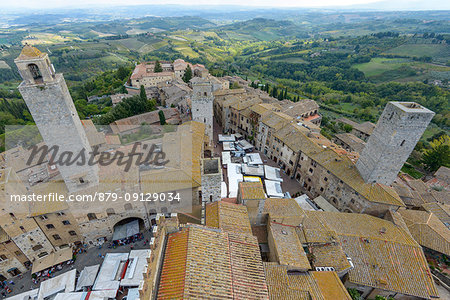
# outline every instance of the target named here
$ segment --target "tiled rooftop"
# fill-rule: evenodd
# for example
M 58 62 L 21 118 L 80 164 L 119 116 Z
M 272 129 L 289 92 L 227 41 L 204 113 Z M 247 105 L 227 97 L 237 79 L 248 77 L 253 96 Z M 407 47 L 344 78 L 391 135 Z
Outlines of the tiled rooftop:
M 264 191 L 264 189 L 261 182 L 240 182 L 239 185 L 239 189 L 241 197 L 241 200 L 254 200 L 265 199 L 266 197 Z
M 252 230 L 250 224 L 247 210 L 247 206 L 235 204 L 222 201 L 218 201 L 207 205 L 206 208 L 206 225 L 210 227 L 219 228 L 226 232 L 235 232 L 244 234 L 248 234 L 252 235 Z
M 182 229 L 182 231 L 169 235 L 158 294 L 158 299 L 268 299 L 268 293 L 265 281 L 263 266 L 259 252 L 259 248 L 256 238 L 252 236 L 232 233 L 226 233 L 219 230 L 200 226 L 191 226 Z
M 403 218 L 411 234 L 418 243 L 423 246 L 445 254 L 450 256 L 450 229 L 445 226 L 434 214 L 426 211 L 410 210 L 401 209 L 399 212 Z
M 264 263 L 264 267 L 269 293 L 270 299 L 275 300 L 283 299 L 290 300 L 308 300 L 312 299 L 316 300 L 335 299 L 344 300 L 351 299 L 347 291 L 335 272 L 308 272 L 292 274 L 287 274 L 288 268 L 273 262 Z

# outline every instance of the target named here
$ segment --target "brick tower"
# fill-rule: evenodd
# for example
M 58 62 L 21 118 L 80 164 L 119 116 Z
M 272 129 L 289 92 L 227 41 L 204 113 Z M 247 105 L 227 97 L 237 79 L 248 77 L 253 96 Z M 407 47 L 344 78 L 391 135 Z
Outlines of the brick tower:
M 18 88 L 30 111 L 42 137 L 48 147 L 59 146 L 59 151 L 54 161 L 58 161 L 63 152 L 72 152 L 74 157 L 84 150 L 87 160 L 91 148 L 62 74 L 57 74 L 46 53 L 42 53 L 37 49 L 29 45 L 25 45 L 20 55 L 15 61 L 23 81 Z M 86 162 L 81 165 L 74 164 L 68 165 L 61 165 L 57 164 L 59 170 L 66 185 L 70 192 L 74 192 L 99 183 L 97 165 L 89 166 Z
M 415 102 L 389 102 L 382 113 L 374 130 L 361 154 L 356 166 L 364 180 L 369 183 L 379 183 L 387 185 L 391 185 L 422 135 L 435 113 Z

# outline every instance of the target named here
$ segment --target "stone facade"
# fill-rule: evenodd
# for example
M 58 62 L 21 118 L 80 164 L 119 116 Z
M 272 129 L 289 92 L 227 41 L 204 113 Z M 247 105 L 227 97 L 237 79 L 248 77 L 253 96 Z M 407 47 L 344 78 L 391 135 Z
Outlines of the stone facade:
M 191 81 L 193 92 L 191 99 L 192 115 L 192 120 L 202 123 L 206 125 L 205 129 L 205 133 L 208 137 L 209 141 L 209 145 L 212 145 L 213 133 L 213 115 L 214 117 L 213 107 L 214 97 L 211 82 L 202 80 L 203 79 L 195 78 Z
M 77 222 L 70 212 L 69 210 L 45 214 L 38 216 L 34 218 L 39 226 L 45 234 L 49 240 L 55 248 L 60 249 L 67 247 L 74 244 L 81 244 L 83 239 L 80 233 L 79 226 Z
M 62 74 L 56 74 L 53 68 L 49 66 L 49 62 L 47 54 L 33 57 L 23 57 L 22 54 L 15 61 L 21 75 L 24 80 L 19 86 L 19 90 L 25 101 L 42 136 L 46 144 L 50 148 L 54 146 L 60 147 L 58 153 L 55 157 L 56 162 L 60 157 L 64 158 L 64 152 L 71 153 L 74 157 L 83 152 L 87 155 L 92 150 L 82 125 Z M 69 191 L 75 191 L 89 186 L 98 184 L 98 170 L 97 166 L 90 166 L 86 163 L 82 165 L 73 164 L 69 165 L 56 163 Z
M 218 201 L 221 199 L 221 190 L 222 174 L 222 170 L 219 158 L 212 158 L 208 159 L 202 159 L 202 202 L 206 202 L 206 203 Z
M 404 164 L 422 135 L 435 113 L 418 104 L 411 102 L 389 102 L 386 106 L 356 165 L 359 171 L 366 182 L 373 183 L 379 183 L 389 185 L 395 180 L 401 168 Z

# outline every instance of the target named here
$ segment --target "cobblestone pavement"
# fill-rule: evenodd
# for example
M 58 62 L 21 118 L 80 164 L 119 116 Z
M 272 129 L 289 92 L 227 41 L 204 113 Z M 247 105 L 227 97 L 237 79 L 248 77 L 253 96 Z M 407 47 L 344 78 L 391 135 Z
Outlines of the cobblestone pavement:
M 114 249 L 108 247 L 109 242 L 106 242 L 101 248 L 95 247 L 88 248 L 86 253 L 77 254 L 76 261 L 71 265 L 64 265 L 63 269 L 52 273 L 56 276 L 76 268 L 80 273 L 84 268 L 85 266 L 89 266 L 103 263 L 103 257 L 107 253 L 123 253 L 130 252 L 132 245 L 134 250 L 143 249 L 149 249 L 148 243 L 144 244 L 148 238 L 150 241 L 150 233 L 148 229 L 143 232 L 144 236 L 144 239 L 140 241 L 123 246 L 120 246 Z M 31 270 L 22 274 L 21 278 L 17 275 L 13 280 L 15 285 L 9 284 L 8 285 L 13 291 L 5 297 L 10 297 L 39 287 L 39 282 L 37 286 L 33 284 L 31 278 Z
M 294 179 L 293 179 L 282 170 L 279 170 L 283 180 L 282 184 L 282 188 L 283 192 L 289 192 L 291 196 L 297 193 L 303 194 L 300 183 Z M 223 151 L 222 144 L 218 144 L 218 135 L 222 133 L 222 128 L 214 118 L 214 127 L 213 125 L 214 135 L 213 139 L 214 145 L 214 156 L 221 157 L 221 152 Z M 261 152 L 255 149 L 254 152 L 260 154 L 261 158 L 265 164 L 270 166 L 279 168 L 276 162 L 275 162 L 266 156 Z M 224 175 L 224 179 L 228 186 L 227 177 L 227 173 L 226 169 L 221 169 Z

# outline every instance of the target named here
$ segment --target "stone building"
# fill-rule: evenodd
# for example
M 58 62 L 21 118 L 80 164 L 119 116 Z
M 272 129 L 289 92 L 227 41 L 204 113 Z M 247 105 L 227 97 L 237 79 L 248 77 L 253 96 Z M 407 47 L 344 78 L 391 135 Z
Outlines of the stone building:
M 10 238 L 4 230 L 0 227 L 0 280 L 4 281 L 4 280 L 8 279 L 25 272 L 30 265 L 30 261 Z
M 372 299 L 379 295 L 387 298 L 391 297 L 395 299 L 431 299 L 439 296 L 422 249 L 405 228 L 394 224 L 392 222 L 364 214 L 356 214 L 316 211 L 303 211 L 294 199 L 266 199 L 264 211 L 267 215 L 267 229 L 270 252 L 269 259 L 283 265 L 295 275 L 298 271 L 312 269 L 320 272 L 327 271 L 335 272 L 340 277 L 346 288 L 352 288 L 357 290 L 363 299 Z M 308 260 L 304 249 L 308 249 Z
M 181 59 L 176 59 L 173 63 L 168 61 L 159 61 L 163 72 L 154 72 L 155 66 L 155 61 L 141 63 L 136 66 L 129 80 L 130 85 L 135 88 L 139 88 L 143 85 L 146 89 L 149 88 L 155 87 L 159 84 L 169 82 L 175 79 L 181 79 L 183 76 L 187 67 L 190 66 L 194 77 L 206 77 L 208 74 L 208 70 L 204 66 L 199 64 L 193 65 L 188 63 Z
M 350 152 L 354 152 L 361 153 L 365 146 L 365 142 L 359 138 L 352 134 L 348 133 L 342 133 L 340 134 L 336 134 L 334 138 L 334 142 L 338 145 L 342 146 L 344 149 Z
M 379 183 L 387 185 L 392 184 L 404 164 L 419 140 L 434 115 L 433 112 L 416 103 L 410 102 L 389 102 L 386 106 L 378 121 L 377 125 L 364 148 L 356 165 L 360 173 L 366 182 L 373 183 Z
M 376 125 L 370 122 L 366 122 L 360 123 L 355 122 L 346 118 L 340 118 L 336 120 L 339 123 L 346 124 L 352 126 L 351 134 L 355 135 L 357 137 L 366 142 L 372 133 L 375 128 Z
M 55 157 L 55 161 L 58 161 L 64 152 L 71 153 L 75 156 L 83 152 L 87 154 L 92 151 L 66 84 L 62 74 L 57 74 L 49 60 L 48 55 L 41 52 L 36 48 L 26 45 L 19 56 L 15 61 L 23 80 L 18 89 L 23 97 L 46 144 L 50 148 L 55 146 L 59 148 L 58 153 Z M 70 164 L 58 163 L 58 168 L 69 190 L 74 191 L 94 185 L 98 184 L 98 170 L 97 166 L 90 166 L 86 163 L 78 164 Z
M 210 81 L 206 81 L 200 78 L 196 77 L 191 80 L 193 92 L 191 99 L 192 120 L 198 122 L 205 124 L 205 133 L 208 137 L 209 141 L 209 145 L 212 145 L 213 135 L 213 119 L 214 115 L 213 108 L 214 97 L 213 92 L 212 85 Z
M 221 199 L 221 190 L 222 174 L 222 170 L 219 158 L 206 158 L 202 160 L 202 178 L 201 176 L 202 184 L 202 202 L 208 203 L 218 201 Z

